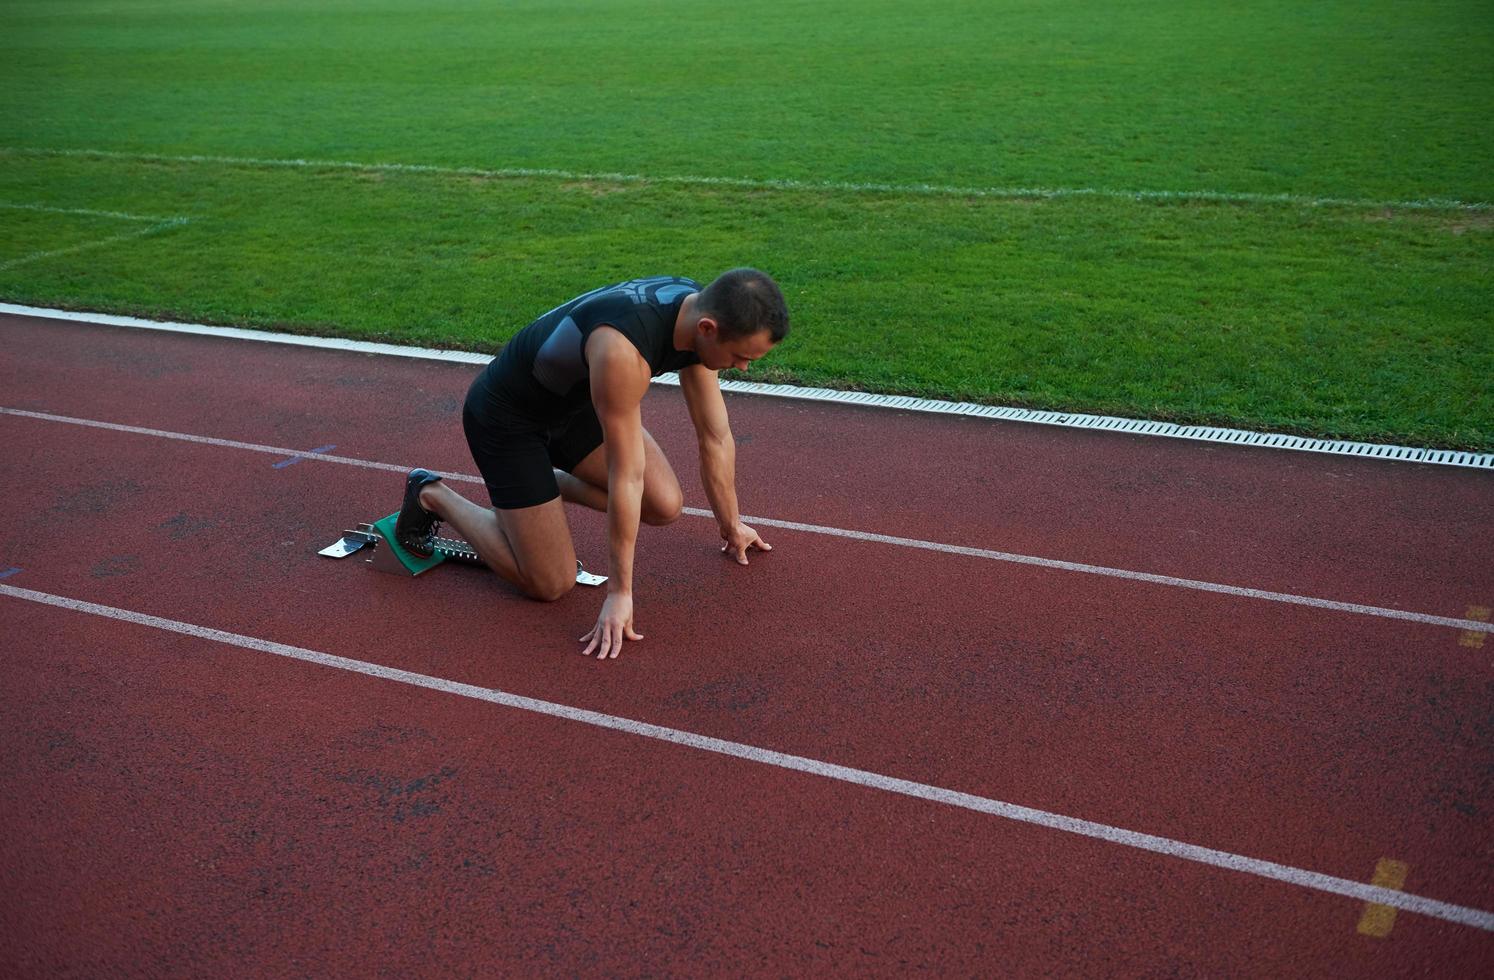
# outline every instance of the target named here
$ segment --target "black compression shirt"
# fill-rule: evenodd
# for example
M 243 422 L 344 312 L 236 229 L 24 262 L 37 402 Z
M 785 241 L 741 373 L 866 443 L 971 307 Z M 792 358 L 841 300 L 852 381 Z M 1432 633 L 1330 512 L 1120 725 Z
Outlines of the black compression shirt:
M 563 420 L 591 401 L 589 371 L 584 354 L 585 342 L 596 328 L 605 325 L 617 329 L 633 343 L 648 363 L 651 377 L 700 362 L 694 351 L 679 351 L 673 347 L 673 332 L 678 314 L 686 297 L 703 289 L 699 283 L 689 278 L 662 276 L 636 279 L 590 291 L 544 314 L 513 337 L 498 356 L 480 375 L 478 387 L 485 392 L 488 410 L 519 416 L 535 423 L 550 424 Z

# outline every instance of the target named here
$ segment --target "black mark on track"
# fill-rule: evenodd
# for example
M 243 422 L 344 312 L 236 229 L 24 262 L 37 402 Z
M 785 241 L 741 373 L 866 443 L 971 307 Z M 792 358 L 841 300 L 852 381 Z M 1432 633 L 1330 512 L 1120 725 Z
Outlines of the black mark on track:
M 737 676 L 714 681 L 697 687 L 678 691 L 671 695 L 665 703 L 674 708 L 720 710 L 735 712 L 744 711 L 769 701 L 769 688 L 759 679 L 742 676 Z
M 49 510 L 53 513 L 67 515 L 103 514 L 119 504 L 143 493 L 145 488 L 133 480 L 107 481 L 82 487 L 61 497 Z
M 444 767 L 438 772 L 412 779 L 408 779 L 383 772 L 361 770 L 333 776 L 334 781 L 364 788 L 377 795 L 377 805 L 388 811 L 391 819 L 400 824 L 408 819 L 430 817 L 440 812 L 442 797 L 434 795 L 435 789 L 442 783 L 454 777 L 458 771 L 452 767 Z
M 46 740 L 46 762 L 56 771 L 66 771 L 79 767 L 91 770 L 97 766 L 98 760 L 94 752 L 73 733 L 54 729 L 49 729 L 40 733 Z
M 170 531 L 172 540 L 180 541 L 190 537 L 200 532 L 214 527 L 217 523 L 211 519 L 197 520 L 192 519 L 185 513 L 181 513 L 163 522 L 159 527 Z
M 140 568 L 140 558 L 134 555 L 121 555 L 109 557 L 94 565 L 90 573 L 93 578 L 100 579 L 131 575 Z

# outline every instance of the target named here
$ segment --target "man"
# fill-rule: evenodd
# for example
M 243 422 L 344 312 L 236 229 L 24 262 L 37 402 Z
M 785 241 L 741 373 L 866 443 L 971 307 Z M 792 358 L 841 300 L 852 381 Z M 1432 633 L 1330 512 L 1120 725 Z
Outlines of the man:
M 723 368 L 743 369 L 769 352 L 788 332 L 788 317 L 781 291 L 768 275 L 753 269 L 735 269 L 703 288 L 694 280 L 672 276 L 637 279 L 594 290 L 550 311 L 519 332 L 471 385 L 463 411 L 464 431 L 494 507 L 474 505 L 423 468 L 410 473 L 395 533 L 398 544 L 417 555 L 430 556 L 437 522 L 454 526 L 493 570 L 533 598 L 553 602 L 574 587 L 577 564 L 562 499 L 607 513 L 610 551 L 608 593 L 594 628 L 582 638 L 583 654 L 615 659 L 625 640 L 642 640 L 634 628 L 633 557 L 639 522 L 667 525 L 681 514 L 683 499 L 678 480 L 655 440 L 641 425 L 641 403 L 652 376 L 677 370 L 699 446 L 702 480 L 727 551 L 745 566 L 749 549 L 772 550 L 754 530 L 740 522 L 734 483 L 735 446 L 716 374 Z

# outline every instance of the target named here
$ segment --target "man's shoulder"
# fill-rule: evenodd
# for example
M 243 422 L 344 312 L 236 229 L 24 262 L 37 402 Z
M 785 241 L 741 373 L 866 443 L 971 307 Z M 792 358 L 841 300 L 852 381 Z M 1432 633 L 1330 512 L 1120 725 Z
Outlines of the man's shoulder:
M 628 280 L 596 291 L 582 298 L 585 305 L 599 304 L 662 307 L 674 304 L 692 292 L 697 292 L 702 288 L 698 282 L 687 277 L 677 276 L 651 276 Z
M 569 313 L 585 337 L 601 326 L 610 326 L 631 338 L 636 346 L 645 353 L 661 342 L 659 333 L 672 330 L 675 309 L 685 296 L 699 290 L 695 281 L 684 277 L 659 276 L 626 281 L 597 291 L 584 297 Z
M 594 399 L 602 408 L 599 395 L 606 395 L 606 401 L 631 403 L 641 401 L 650 381 L 650 366 L 632 338 L 609 324 L 602 324 L 588 334 L 584 342 L 585 357 L 588 365 Z

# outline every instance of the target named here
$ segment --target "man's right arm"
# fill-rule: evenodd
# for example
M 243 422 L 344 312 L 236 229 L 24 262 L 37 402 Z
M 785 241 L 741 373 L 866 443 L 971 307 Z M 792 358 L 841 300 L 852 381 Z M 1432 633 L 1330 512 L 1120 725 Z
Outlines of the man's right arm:
M 633 559 L 641 512 L 645 465 L 641 402 L 650 381 L 648 364 L 629 340 L 616 330 L 606 326 L 597 328 L 587 340 L 585 350 L 589 369 L 592 401 L 602 427 L 608 464 L 609 594 L 594 630 L 582 639 L 589 643 L 583 652 L 589 656 L 596 649 L 599 657 L 616 657 L 624 639 L 642 639 L 633 629 Z

